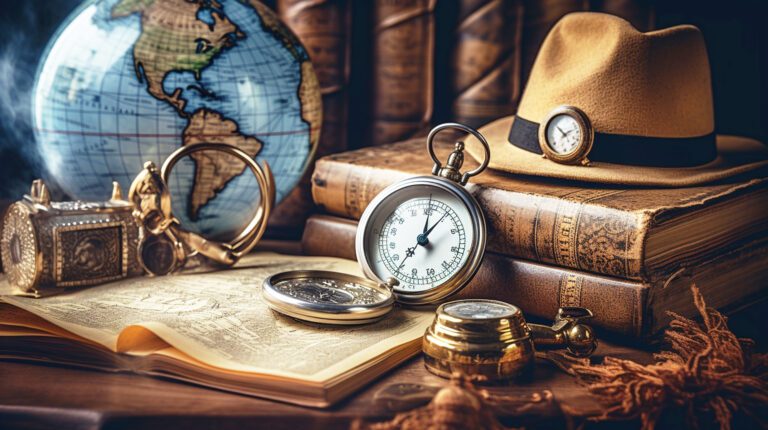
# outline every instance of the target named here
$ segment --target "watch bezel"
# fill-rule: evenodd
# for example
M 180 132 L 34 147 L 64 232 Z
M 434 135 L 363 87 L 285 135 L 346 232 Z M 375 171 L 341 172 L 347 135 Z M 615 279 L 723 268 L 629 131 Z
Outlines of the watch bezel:
M 589 164 L 588 156 L 592 149 L 594 141 L 594 130 L 588 117 L 583 111 L 574 106 L 566 105 L 562 105 L 557 107 L 548 113 L 544 120 L 540 123 L 538 131 L 538 138 L 540 147 L 543 155 L 547 158 L 561 164 L 576 165 L 580 164 L 585 165 Z M 567 153 L 563 154 L 556 152 L 550 145 L 547 138 L 547 131 L 553 119 L 561 115 L 565 115 L 570 117 L 575 120 L 580 130 L 580 139 L 575 149 Z

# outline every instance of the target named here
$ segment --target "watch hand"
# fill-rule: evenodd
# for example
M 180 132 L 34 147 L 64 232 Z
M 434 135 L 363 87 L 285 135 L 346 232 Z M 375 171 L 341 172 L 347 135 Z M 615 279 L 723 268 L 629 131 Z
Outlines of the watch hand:
M 440 219 L 430 228 L 429 228 L 424 234 L 425 239 L 434 229 L 448 214 L 447 210 Z
M 567 134 L 567 133 L 563 131 L 560 127 L 556 125 L 556 129 L 563 135 L 561 136 L 566 136 Z
M 395 274 L 399 273 L 401 268 L 405 265 L 406 260 L 410 257 L 414 255 L 415 250 L 416 246 L 414 246 L 406 249 L 406 256 L 402 261 L 395 271 Z
M 429 221 L 431 213 L 431 206 L 432 194 L 430 194 L 429 199 L 429 201 L 427 211 L 427 215 L 425 223 L 423 229 L 422 234 L 426 233 L 428 228 Z

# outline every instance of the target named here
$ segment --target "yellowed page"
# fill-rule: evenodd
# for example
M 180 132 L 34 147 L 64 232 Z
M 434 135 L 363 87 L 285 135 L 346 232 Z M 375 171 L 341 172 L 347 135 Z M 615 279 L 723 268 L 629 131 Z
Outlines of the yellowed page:
M 357 262 L 335 258 L 283 256 L 272 254 L 256 254 L 246 258 L 234 269 L 209 273 L 187 274 L 154 278 L 135 278 L 56 296 L 39 299 L 7 297 L 3 299 L 75 334 L 97 342 L 114 351 L 131 349 L 117 348 L 122 344 L 133 345 L 125 337 L 133 334 L 125 329 L 132 326 L 146 328 L 179 351 L 212 366 L 230 370 L 293 378 L 310 381 L 325 381 L 364 364 L 398 346 L 421 337 L 433 316 L 432 311 L 408 311 L 397 309 L 380 322 L 362 326 L 324 326 L 299 322 L 271 311 L 263 301 L 261 295 L 262 282 L 268 276 L 278 272 L 301 269 L 329 270 L 360 274 Z

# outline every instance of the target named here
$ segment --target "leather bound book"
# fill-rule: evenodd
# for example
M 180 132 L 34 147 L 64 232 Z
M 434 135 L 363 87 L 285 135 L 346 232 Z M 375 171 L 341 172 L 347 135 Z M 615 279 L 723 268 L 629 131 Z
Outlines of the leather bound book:
M 674 274 L 665 280 L 652 283 L 630 281 L 526 261 L 488 252 L 480 269 L 470 285 L 460 292 L 455 298 L 488 298 L 505 301 L 517 305 L 529 316 L 550 320 L 560 306 L 582 306 L 591 309 L 596 317 L 589 323 L 604 331 L 639 340 L 653 340 L 671 321 L 665 311 L 673 311 L 688 317 L 697 316 L 689 290 L 690 282 L 695 282 L 706 298 L 708 305 L 728 313 L 732 313 L 754 302 L 764 300 L 768 292 L 768 249 L 764 240 L 749 244 L 691 269 Z M 302 241 L 303 252 L 307 255 L 328 256 L 355 259 L 355 237 L 357 225 L 355 221 L 333 216 L 313 215 L 307 222 Z
M 372 99 L 372 122 L 370 143 L 374 145 L 395 142 L 412 136 L 429 125 L 432 114 L 433 93 L 434 23 L 434 11 L 436 0 L 375 0 L 373 8 L 373 39 L 372 54 L 373 60 Z
M 768 233 L 768 182 L 765 178 L 678 189 L 661 189 L 610 187 L 502 174 L 489 169 L 470 181 L 470 188 L 485 211 L 488 227 L 488 249 L 503 255 L 620 278 L 647 281 L 665 279 L 675 272 L 707 261 Z M 314 201 L 330 213 L 358 220 L 369 202 L 387 185 L 413 175 L 430 175 L 432 164 L 421 138 L 390 145 L 337 154 L 318 160 L 313 177 L 312 190 Z M 469 170 L 478 165 L 468 157 L 463 168 Z
M 323 102 L 323 118 L 320 142 L 317 152 L 318 156 L 343 151 L 346 147 L 347 89 L 349 74 L 349 33 L 350 25 L 349 5 L 347 0 L 277 0 L 277 12 L 280 17 L 298 37 L 308 52 L 320 85 Z
M 513 113 L 516 109 L 521 90 L 520 71 L 520 47 L 523 25 L 523 9 L 521 0 L 461 0 L 459 4 L 459 17 L 456 33 L 456 39 L 452 61 L 452 81 L 455 97 L 452 108 L 454 120 L 475 127 L 487 123 L 491 120 Z
M 316 153 L 316 157 L 339 152 L 347 149 L 347 95 L 349 52 L 349 6 L 347 0 L 279 0 L 276 5 L 279 16 L 299 38 L 310 56 L 321 89 L 323 109 L 322 131 Z M 313 210 L 313 206 L 310 191 L 309 171 L 287 198 L 276 209 L 270 221 L 270 237 L 289 238 L 298 231 Z

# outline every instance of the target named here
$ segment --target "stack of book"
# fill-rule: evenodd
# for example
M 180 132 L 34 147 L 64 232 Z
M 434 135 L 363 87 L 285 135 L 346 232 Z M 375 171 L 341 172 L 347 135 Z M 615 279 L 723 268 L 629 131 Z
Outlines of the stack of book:
M 701 289 L 709 305 L 729 313 L 768 297 L 768 182 L 765 178 L 736 180 L 726 183 L 676 189 L 611 187 L 508 175 L 487 170 L 469 186 L 485 212 L 488 226 L 488 241 L 485 262 L 471 284 L 458 295 L 463 298 L 476 297 L 499 299 L 518 305 L 531 317 L 551 318 L 560 306 L 584 306 L 594 311 L 593 325 L 603 331 L 638 340 L 651 340 L 669 324 L 668 310 L 687 316 L 697 315 L 688 289 L 693 281 Z M 430 175 L 432 164 L 421 138 L 328 156 L 318 160 L 312 179 L 312 200 L 329 214 L 312 216 L 306 224 L 302 245 L 306 254 L 355 258 L 354 243 L 357 221 L 368 203 L 387 185 L 414 175 Z M 473 169 L 473 161 L 467 160 L 465 169 Z

